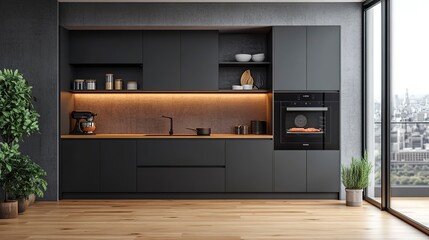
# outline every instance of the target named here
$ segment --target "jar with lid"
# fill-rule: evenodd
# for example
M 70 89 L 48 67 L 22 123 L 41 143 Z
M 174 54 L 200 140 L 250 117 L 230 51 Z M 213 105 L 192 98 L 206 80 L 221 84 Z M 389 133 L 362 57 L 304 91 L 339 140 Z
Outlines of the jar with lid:
M 76 90 L 84 90 L 84 79 L 75 79 L 73 83 L 73 89 Z
M 114 78 L 114 74 L 112 74 L 108 73 L 107 75 L 106 73 L 105 84 L 105 90 L 113 90 Z
M 96 80 L 94 79 L 89 79 L 85 81 L 86 86 L 86 90 L 96 90 Z
M 129 81 L 127 84 L 127 90 L 137 90 L 137 82 L 135 81 Z
M 114 88 L 116 90 L 122 90 L 123 88 L 123 83 L 122 79 L 115 79 Z

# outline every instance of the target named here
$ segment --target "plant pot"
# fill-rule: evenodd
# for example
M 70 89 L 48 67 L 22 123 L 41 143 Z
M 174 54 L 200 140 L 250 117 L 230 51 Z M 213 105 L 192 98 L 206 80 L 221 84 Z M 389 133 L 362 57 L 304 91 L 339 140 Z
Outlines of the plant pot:
M 362 205 L 363 195 L 363 189 L 346 189 L 346 206 L 349 206 L 358 207 Z
M 4 202 L 0 202 L 0 219 L 12 219 L 17 217 L 18 215 L 18 205 L 17 201 L 8 201 Z
M 35 194 L 30 194 L 28 198 L 29 202 L 29 206 L 30 205 L 34 203 L 36 198 Z
M 18 199 L 18 213 L 22 213 L 26 211 L 27 208 L 29 203 L 28 199 L 23 198 L 19 198 L 21 199 Z

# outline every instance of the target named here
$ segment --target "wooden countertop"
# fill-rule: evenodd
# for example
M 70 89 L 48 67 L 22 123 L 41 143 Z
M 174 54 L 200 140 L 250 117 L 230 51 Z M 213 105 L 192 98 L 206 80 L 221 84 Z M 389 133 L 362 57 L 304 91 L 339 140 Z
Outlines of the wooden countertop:
M 271 139 L 274 137 L 271 135 L 256 135 L 250 134 L 246 135 L 228 134 L 212 134 L 209 136 L 185 135 L 175 135 L 171 136 L 167 135 L 143 134 L 98 134 L 94 135 L 61 135 L 61 139 L 172 139 L 170 138 L 177 139 Z

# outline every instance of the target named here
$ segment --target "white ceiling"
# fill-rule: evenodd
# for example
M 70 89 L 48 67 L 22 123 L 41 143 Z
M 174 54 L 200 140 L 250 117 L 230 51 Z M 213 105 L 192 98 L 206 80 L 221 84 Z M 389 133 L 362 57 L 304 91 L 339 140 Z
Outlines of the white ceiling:
M 265 3 L 274 2 L 322 2 L 326 3 L 331 2 L 362 2 L 365 0 L 57 0 L 60 2 L 150 2 L 154 3 L 159 2 L 179 2 L 177 3 L 184 2 L 198 2 L 202 3 L 207 2 L 207 3 L 212 2 L 267 2 Z

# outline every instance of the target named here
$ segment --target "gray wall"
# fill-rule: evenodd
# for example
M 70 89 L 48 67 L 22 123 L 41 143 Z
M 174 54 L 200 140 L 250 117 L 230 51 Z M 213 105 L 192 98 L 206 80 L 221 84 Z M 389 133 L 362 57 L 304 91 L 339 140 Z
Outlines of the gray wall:
M 362 100 L 361 91 L 362 86 L 361 65 L 362 10 L 361 3 L 163 3 L 129 3 L 125 4 L 111 3 L 60 3 L 60 25 L 67 27 L 86 27 L 90 28 L 105 27 L 122 27 L 126 26 L 129 28 L 171 26 L 244 26 L 249 25 L 256 26 L 279 25 L 341 25 L 341 31 L 341 155 L 342 163 L 349 163 L 352 156 L 359 156 L 361 152 L 361 123 L 362 119 L 361 104 Z
M 0 18 L 0 69 L 6 68 L 19 69 L 33 87 L 33 94 L 37 99 L 36 108 L 41 115 L 40 120 L 40 134 L 36 134 L 25 140 L 21 148 L 23 153 L 29 154 L 33 160 L 41 165 L 48 173 L 47 179 L 48 183 L 48 190 L 45 195 L 45 199 L 53 200 L 57 200 L 57 187 L 58 183 L 57 179 L 58 159 L 58 136 L 57 132 L 58 126 L 58 108 L 57 104 L 58 100 L 58 82 L 57 49 L 58 23 L 57 19 L 58 5 L 57 0 L 0 0 L 0 7 L 1 11 Z

